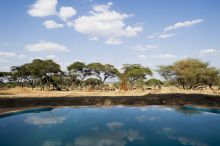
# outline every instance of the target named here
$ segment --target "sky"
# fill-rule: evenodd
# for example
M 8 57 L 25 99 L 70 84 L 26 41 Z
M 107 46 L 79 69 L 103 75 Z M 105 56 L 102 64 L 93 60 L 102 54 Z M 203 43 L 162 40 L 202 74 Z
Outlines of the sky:
M 52 59 L 61 65 L 62 69 L 65 70 L 67 66 L 76 61 L 81 61 L 86 63 L 97 62 L 112 64 L 119 68 L 124 64 L 140 64 L 155 69 L 160 65 L 168 65 L 180 59 L 189 58 L 196 58 L 210 63 L 210 65 L 220 68 L 220 8 L 220 0 L 0 0 L 0 71 L 9 71 L 11 66 L 15 65 L 19 65 L 30 62 L 35 58 L 46 59 Z

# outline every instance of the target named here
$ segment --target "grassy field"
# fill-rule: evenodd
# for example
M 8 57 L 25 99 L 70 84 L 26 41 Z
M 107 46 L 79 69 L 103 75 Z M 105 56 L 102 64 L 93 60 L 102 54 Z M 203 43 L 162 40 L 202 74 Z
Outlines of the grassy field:
M 219 91 L 216 87 L 215 90 L 207 89 L 209 88 L 202 90 L 182 90 L 175 87 L 164 87 L 160 90 L 144 90 L 146 91 L 139 90 L 121 91 L 118 90 L 114 91 L 74 91 L 76 90 L 70 91 L 46 91 L 48 90 L 40 91 L 35 89 L 33 90 L 30 88 L 25 88 L 17 87 L 15 88 L 0 90 L 0 97 L 72 97 L 77 96 L 75 97 L 84 96 L 140 96 L 148 94 L 164 94 L 175 93 L 194 94 L 201 94 L 216 95 L 220 95 L 220 89 Z

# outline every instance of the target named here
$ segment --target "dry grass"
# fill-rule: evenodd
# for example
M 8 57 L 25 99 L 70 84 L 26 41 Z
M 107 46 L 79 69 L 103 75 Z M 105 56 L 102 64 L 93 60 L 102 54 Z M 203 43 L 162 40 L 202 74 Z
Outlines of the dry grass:
M 139 90 L 125 91 L 83 91 L 39 91 L 35 89 L 33 90 L 30 88 L 25 88 L 17 87 L 15 88 L 4 90 L 0 90 L 0 97 L 62 97 L 66 96 L 64 97 L 82 96 L 140 96 L 145 95 L 150 93 L 152 94 L 171 93 L 182 93 L 189 94 L 196 93 L 201 94 L 220 95 L 220 90 L 215 89 L 214 93 L 213 90 L 209 89 L 201 90 L 181 90 L 177 88 L 173 87 L 164 87 L 160 90 L 149 90 L 143 91 Z

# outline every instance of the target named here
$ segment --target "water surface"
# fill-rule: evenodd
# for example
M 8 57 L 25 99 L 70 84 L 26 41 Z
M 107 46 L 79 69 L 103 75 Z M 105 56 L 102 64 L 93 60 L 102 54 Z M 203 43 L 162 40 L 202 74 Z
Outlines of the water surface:
M 135 107 L 121 107 L 116 107 L 100 108 L 94 107 L 78 107 L 73 108 L 69 107 L 55 108 L 46 108 L 30 110 L 0 116 L 0 146 L 220 146 L 220 111 L 215 109 L 188 107 L 171 107 L 157 106 Z

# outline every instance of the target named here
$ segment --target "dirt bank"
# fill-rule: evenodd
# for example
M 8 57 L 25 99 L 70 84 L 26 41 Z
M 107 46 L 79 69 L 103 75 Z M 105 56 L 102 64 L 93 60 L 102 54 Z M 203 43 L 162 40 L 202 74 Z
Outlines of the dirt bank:
M 0 108 L 13 108 L 26 107 L 47 106 L 87 106 L 94 105 L 99 106 L 128 105 L 142 106 L 145 105 L 164 105 L 179 106 L 192 104 L 191 105 L 209 106 L 216 107 L 220 107 L 220 96 L 215 95 L 193 94 L 147 94 L 149 95 L 141 96 L 96 96 L 90 97 L 86 96 L 78 97 L 40 97 L 36 98 L 32 97 L 20 98 L 22 97 L 6 98 L 0 98 Z

